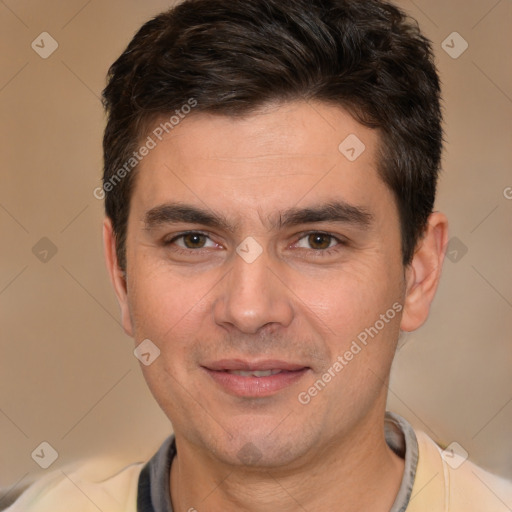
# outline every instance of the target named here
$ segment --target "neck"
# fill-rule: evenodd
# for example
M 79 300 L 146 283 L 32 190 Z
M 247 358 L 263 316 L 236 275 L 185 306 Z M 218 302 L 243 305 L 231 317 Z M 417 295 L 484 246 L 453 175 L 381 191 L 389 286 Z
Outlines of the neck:
M 244 468 L 225 465 L 211 459 L 180 436 L 176 435 L 177 455 L 171 466 L 171 492 L 173 507 L 176 512 L 202 511 L 215 512 L 234 510 L 249 512 L 269 512 L 277 510 L 283 512 L 333 510 L 341 512 L 353 512 L 363 510 L 371 510 L 377 512 L 388 512 L 398 492 L 403 475 L 404 461 L 386 445 L 382 415 L 357 425 L 349 435 L 332 439 L 306 460 L 302 461 L 293 468 Z

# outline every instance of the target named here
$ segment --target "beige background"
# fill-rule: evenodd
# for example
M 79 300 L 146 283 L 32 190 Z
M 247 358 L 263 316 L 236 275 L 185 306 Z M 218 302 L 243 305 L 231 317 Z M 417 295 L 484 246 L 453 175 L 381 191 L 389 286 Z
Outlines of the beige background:
M 43 441 L 49 442 L 60 454 L 52 469 L 83 456 L 109 452 L 130 461 L 146 458 L 169 433 L 169 425 L 147 390 L 132 350 L 132 340 L 124 335 L 118 322 L 118 310 L 103 264 L 101 237 L 102 203 L 93 197 L 93 189 L 99 185 L 102 162 L 100 145 L 104 119 L 99 99 L 108 66 L 118 56 L 142 22 L 172 4 L 167 1 L 7 0 L 0 2 L 0 34 L 3 60 L 0 67 L 1 155 L 0 221 L 1 225 L 0 312 L 1 345 L 0 432 L 0 503 L 44 471 L 31 459 L 31 452 Z M 512 77 L 510 62 L 512 7 L 511 0 L 401 0 L 400 4 L 415 17 L 433 42 L 444 86 L 447 144 L 437 206 L 451 219 L 451 236 L 459 239 L 450 246 L 455 262 L 446 260 L 443 280 L 427 326 L 403 338 L 394 366 L 388 405 L 444 445 L 456 440 L 478 464 L 512 478 L 512 335 L 512 199 L 511 147 Z M 42 59 L 30 46 L 42 31 L 50 33 L 60 46 L 48 59 Z M 466 52 L 455 60 L 442 49 L 441 43 L 455 30 L 470 44 Z M 58 252 L 44 263 L 31 250 L 43 236 L 51 240 Z

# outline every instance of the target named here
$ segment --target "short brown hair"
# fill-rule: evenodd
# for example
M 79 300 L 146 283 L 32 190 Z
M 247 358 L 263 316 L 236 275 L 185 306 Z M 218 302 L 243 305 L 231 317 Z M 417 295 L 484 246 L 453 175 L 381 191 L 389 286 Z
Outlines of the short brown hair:
M 362 124 L 379 130 L 381 137 L 380 176 L 393 192 L 397 203 L 401 224 L 403 263 L 408 264 L 433 208 L 442 147 L 442 138 L 439 79 L 434 65 L 430 42 L 421 34 L 416 24 L 395 6 L 381 0 L 188 0 L 159 15 L 142 26 L 123 53 L 110 68 L 103 98 L 108 117 L 104 138 L 104 182 L 106 215 L 112 220 L 120 268 L 126 269 L 125 243 L 131 196 L 136 170 L 126 173 L 114 186 L 112 181 L 131 156 L 155 119 L 195 101 L 194 112 L 207 112 L 230 116 L 247 114 L 272 101 L 319 100 L 344 107 Z

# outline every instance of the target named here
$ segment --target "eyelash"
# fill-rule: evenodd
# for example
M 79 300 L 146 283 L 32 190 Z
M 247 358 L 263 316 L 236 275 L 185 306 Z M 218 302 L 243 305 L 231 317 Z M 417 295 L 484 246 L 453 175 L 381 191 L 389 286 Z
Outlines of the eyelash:
M 337 237 L 330 233 L 322 231 L 307 231 L 299 234 L 297 240 L 294 244 L 295 245 L 304 238 L 305 238 L 311 235 L 322 235 L 330 237 L 330 238 L 338 243 L 335 246 L 324 249 L 305 249 L 314 252 L 316 257 L 327 256 L 339 250 L 339 246 L 347 246 L 348 242 L 347 240 Z M 199 235 L 204 236 L 211 240 L 209 234 L 199 231 L 187 231 L 176 235 L 172 238 L 163 242 L 166 247 L 171 245 L 178 240 L 188 235 Z M 180 254 L 189 255 L 195 252 L 202 252 L 203 248 L 193 249 L 184 249 L 176 245 L 173 250 L 174 251 Z

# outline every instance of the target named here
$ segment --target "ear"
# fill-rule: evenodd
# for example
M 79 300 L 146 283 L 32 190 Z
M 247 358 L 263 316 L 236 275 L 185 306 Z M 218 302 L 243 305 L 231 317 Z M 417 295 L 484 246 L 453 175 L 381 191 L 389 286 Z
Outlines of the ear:
M 412 260 L 406 269 L 406 292 L 400 329 L 408 332 L 418 329 L 427 319 L 431 304 L 439 283 L 448 235 L 448 221 L 444 214 L 436 212 L 430 215 L 423 238 L 419 241 Z
M 113 229 L 111 220 L 107 217 L 104 221 L 103 226 L 103 237 L 105 258 L 108 272 L 121 310 L 121 322 L 124 330 L 128 335 L 133 337 L 133 331 L 128 302 L 127 293 L 127 286 L 124 272 L 120 268 L 118 262 L 116 249 L 115 236 Z

